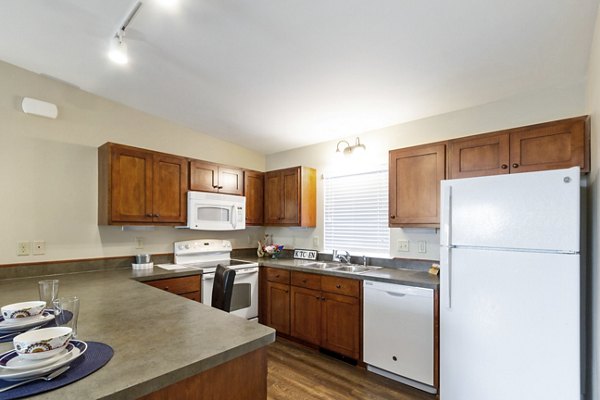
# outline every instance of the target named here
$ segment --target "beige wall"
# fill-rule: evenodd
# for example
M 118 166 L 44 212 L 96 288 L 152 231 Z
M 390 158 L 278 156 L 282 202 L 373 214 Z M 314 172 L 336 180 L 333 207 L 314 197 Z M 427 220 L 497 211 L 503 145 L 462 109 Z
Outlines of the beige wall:
M 394 126 L 360 135 L 361 142 L 367 146 L 366 160 L 360 161 L 363 165 L 367 163 L 374 164 L 380 163 L 387 164 L 388 150 L 491 131 L 580 115 L 585 114 L 585 85 L 582 83 L 574 86 L 549 89 L 542 92 L 528 94 L 472 108 Z M 439 235 L 435 229 L 391 229 L 390 256 L 439 260 Z M 303 165 L 317 168 L 319 175 L 335 166 L 334 152 L 336 148 L 337 140 L 266 156 L 268 170 L 298 165 Z M 273 234 L 276 242 L 293 246 L 322 249 L 323 227 L 323 199 L 322 180 L 318 179 L 318 221 L 316 229 L 285 228 L 267 228 L 267 232 Z M 410 252 L 397 252 L 397 240 L 410 240 Z M 427 240 L 427 254 L 418 253 L 417 241 Z M 315 236 L 320 246 L 313 246 Z M 354 137 L 345 138 L 353 143 Z
M 587 284 L 589 305 L 588 314 L 590 318 L 588 322 L 588 334 L 591 339 L 588 343 L 592 346 L 586 352 L 590 357 L 587 377 L 590 391 L 589 399 L 600 399 L 600 355 L 598 310 L 600 309 L 600 276 L 598 269 L 600 262 L 600 224 L 599 213 L 600 191 L 599 180 L 600 158 L 600 142 L 598 133 L 600 129 L 600 14 L 598 14 L 595 29 L 594 39 L 591 51 L 588 73 L 587 98 L 587 109 L 592 121 L 591 140 L 592 145 L 591 164 L 591 170 L 588 180 L 588 236 L 587 244 L 589 255 L 590 264 L 588 271 Z
M 139 252 L 161 253 L 172 251 L 172 241 L 212 237 L 233 239 L 234 247 L 247 247 L 263 236 L 262 228 L 249 229 L 240 233 L 216 233 L 181 230 L 165 227 L 148 232 L 122 232 L 120 227 L 97 226 L 97 147 L 108 141 L 126 144 L 170 153 L 260 170 L 265 169 L 265 157 L 255 152 L 130 108 L 0 61 L 0 167 L 1 197 L 0 264 L 135 254 Z M 24 114 L 18 107 L 23 96 L 36 98 L 58 104 L 59 118 L 54 120 Z M 45 240 L 47 244 L 46 256 L 16 256 L 17 241 Z M 144 250 L 135 249 L 135 237 L 143 237 L 145 242 Z

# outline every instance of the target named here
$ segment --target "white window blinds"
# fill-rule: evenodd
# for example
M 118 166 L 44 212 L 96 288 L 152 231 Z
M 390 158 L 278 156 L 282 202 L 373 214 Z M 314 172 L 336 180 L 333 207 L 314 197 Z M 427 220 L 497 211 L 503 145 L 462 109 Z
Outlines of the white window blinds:
M 372 255 L 389 256 L 388 199 L 388 174 L 386 169 L 381 168 L 370 172 L 328 177 L 324 178 L 324 251 L 341 250 L 346 250 L 355 255 Z

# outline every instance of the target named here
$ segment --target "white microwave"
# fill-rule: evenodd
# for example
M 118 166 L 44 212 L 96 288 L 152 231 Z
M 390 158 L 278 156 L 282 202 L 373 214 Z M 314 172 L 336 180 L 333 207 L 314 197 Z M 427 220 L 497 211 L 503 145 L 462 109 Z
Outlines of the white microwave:
M 242 196 L 200 192 L 188 191 L 187 198 L 188 202 L 188 216 L 186 228 L 194 230 L 220 231 L 237 230 L 241 230 L 245 229 L 245 220 L 246 198 Z

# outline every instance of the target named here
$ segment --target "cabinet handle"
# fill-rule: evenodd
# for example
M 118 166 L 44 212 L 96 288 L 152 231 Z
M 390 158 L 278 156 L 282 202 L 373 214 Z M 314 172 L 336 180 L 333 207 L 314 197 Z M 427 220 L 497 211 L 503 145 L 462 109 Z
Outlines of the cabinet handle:
M 337 284 L 336 287 L 337 289 L 341 289 L 341 284 Z
M 305 279 L 301 281 L 304 283 L 307 283 L 307 279 Z
M 326 301 L 326 298 L 325 297 L 321 297 L 322 302 L 323 301 Z
M 218 189 L 219 188 L 218 185 L 213 185 L 211 186 L 215 189 Z
M 315 296 L 317 300 L 321 300 L 323 299 L 319 296 Z
M 154 217 L 159 218 L 160 216 L 160 214 L 154 214 Z
M 506 164 L 502 164 L 501 167 L 501 169 L 507 169 L 508 167 L 508 165 Z
M 169 291 L 169 287 L 167 285 L 164 289 L 165 291 Z
M 391 215 L 390 217 L 391 219 L 395 219 L 395 215 Z
M 274 276 L 277 278 L 278 278 L 281 276 L 278 274 Z
M 514 168 L 518 168 L 519 166 L 519 164 L 517 163 L 513 163 L 512 166 Z
M 150 217 L 149 218 L 153 217 L 153 214 L 148 214 L 150 213 L 146 214 L 146 217 Z
M 217 189 L 223 189 L 223 186 L 218 186 Z
M 283 291 L 286 293 L 287 293 L 290 291 L 288 290 Z

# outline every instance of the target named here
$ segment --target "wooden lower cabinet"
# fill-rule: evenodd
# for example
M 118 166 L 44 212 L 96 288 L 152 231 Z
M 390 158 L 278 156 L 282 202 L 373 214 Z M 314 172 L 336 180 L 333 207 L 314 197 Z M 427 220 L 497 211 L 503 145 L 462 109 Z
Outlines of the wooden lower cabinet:
M 322 314 L 321 310 L 322 304 L 322 299 L 321 291 L 293 286 L 291 288 L 291 336 L 305 341 L 312 344 L 320 345 L 321 341 L 321 330 Z
M 359 359 L 360 353 L 360 303 L 359 298 L 328 293 L 323 293 L 322 308 L 321 306 L 322 318 L 321 347 L 328 349 L 355 359 Z
M 264 323 L 269 326 L 275 329 L 278 333 L 282 333 L 288 335 L 290 334 L 290 285 L 276 282 L 266 281 L 266 317 Z
M 143 282 L 146 284 L 171 293 L 176 294 L 194 301 L 201 302 L 201 279 L 200 275 L 191 276 L 174 278 L 160 279 Z
M 360 361 L 361 349 L 361 293 L 359 280 L 293 271 L 263 267 L 261 283 L 263 287 L 260 292 L 264 297 L 261 301 L 261 322 L 275 329 L 279 333 Z
M 168 400 L 175 399 L 180 400 L 215 399 L 244 400 L 248 399 L 257 400 L 267 400 L 267 354 L 266 347 L 264 347 L 234 359 L 146 395 L 139 398 L 139 400 Z

